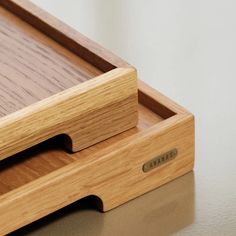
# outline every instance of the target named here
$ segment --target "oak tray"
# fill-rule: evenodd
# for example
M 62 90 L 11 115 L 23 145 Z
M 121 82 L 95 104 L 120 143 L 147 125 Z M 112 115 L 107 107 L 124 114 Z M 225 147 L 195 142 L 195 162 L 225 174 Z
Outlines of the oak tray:
M 27 0 L 0 0 L 0 7 L 0 160 L 17 153 L 59 134 L 64 134 L 66 146 L 73 151 L 78 151 L 131 128 L 136 126 L 138 120 L 137 107 L 137 82 L 135 69 L 119 58 L 45 12 Z
M 139 87 L 139 121 L 136 127 L 90 147 L 76 153 L 70 154 L 60 147 L 60 138 L 49 140 L 14 156 L 0 162 L 0 235 L 6 234 L 32 222 L 87 196 L 95 196 L 99 201 L 98 207 L 103 211 L 107 211 L 166 183 L 192 170 L 194 163 L 194 119 L 193 115 L 158 92 L 140 82 Z

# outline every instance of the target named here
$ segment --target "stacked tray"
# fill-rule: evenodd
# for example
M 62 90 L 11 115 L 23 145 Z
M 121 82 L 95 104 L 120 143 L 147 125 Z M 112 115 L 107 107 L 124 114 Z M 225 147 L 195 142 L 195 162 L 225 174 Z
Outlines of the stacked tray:
M 194 117 L 186 110 L 140 81 L 137 83 L 137 72 L 132 66 L 43 11 L 28 1 L 12 0 L 2 0 L 0 4 L 0 97 L 0 177 L 0 235 L 6 234 L 32 222 L 86 196 L 96 196 L 100 210 L 107 211 L 192 170 L 194 162 Z M 66 147 L 74 153 L 66 151 Z

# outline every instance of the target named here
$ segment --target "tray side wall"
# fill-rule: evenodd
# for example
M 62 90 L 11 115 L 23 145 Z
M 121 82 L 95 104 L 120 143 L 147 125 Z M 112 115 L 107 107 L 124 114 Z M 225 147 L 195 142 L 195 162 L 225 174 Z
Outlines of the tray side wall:
M 143 135 L 132 143 L 123 148 L 105 156 L 88 164 L 83 166 L 74 164 L 63 169 L 63 171 L 53 173 L 21 188 L 19 191 L 15 190 L 8 194 L 0 198 L 1 203 L 0 206 L 1 217 L 0 224 L 0 233 L 5 234 L 15 230 L 40 218 L 86 196 L 94 195 L 100 198 L 103 202 L 103 206 L 101 210 L 106 211 L 110 210 L 124 203 L 164 184 L 192 170 L 194 161 L 194 129 L 192 116 L 187 117 L 181 117 L 178 124 L 157 132 L 158 127 L 154 128 L 149 134 Z M 178 148 L 179 153 L 176 159 L 166 164 L 147 173 L 142 172 L 142 167 L 145 162 L 173 148 Z
M 105 74 L 53 96 L 3 118 L 0 121 L 0 160 L 19 152 L 60 134 L 65 134 L 70 138 L 69 147 L 74 151 L 80 150 L 124 131 L 135 126 L 138 121 L 137 83 L 137 78 L 136 71 L 130 68 L 123 69 L 118 68 Z
M 5 234 L 15 230 L 65 206 L 79 199 L 90 195 L 94 195 L 100 198 L 104 202 L 101 210 L 107 211 L 162 185 L 192 170 L 194 163 L 194 117 L 189 113 L 182 113 L 161 122 L 139 134 L 130 137 L 123 140 L 119 143 L 107 148 L 106 152 L 92 154 L 91 158 L 88 158 L 81 163 L 79 159 L 73 163 L 48 175 L 4 195 L 0 199 L 0 211 L 2 215 L 0 222 L 0 234 Z M 173 160 L 149 172 L 145 173 L 141 170 L 144 163 L 159 155 L 169 151 L 174 148 L 178 148 L 178 156 Z M 17 219 L 12 222 L 12 218 Z
M 113 176 L 112 181 L 114 186 L 117 186 L 113 191 L 108 182 L 108 185 L 101 188 L 97 184 L 94 192 L 100 196 L 103 201 L 103 211 L 107 211 L 119 206 L 124 203 L 175 179 L 191 171 L 194 165 L 194 118 L 190 115 L 183 116 L 179 115 L 179 122 L 160 132 L 154 130 L 147 136 L 139 140 L 130 145 L 129 149 L 123 150 L 116 157 L 110 158 L 110 160 L 114 159 L 118 160 L 125 157 L 130 161 L 124 165 L 116 168 L 121 170 L 127 169 L 127 171 Z M 178 155 L 175 159 L 165 164 L 146 173 L 143 170 L 143 165 L 150 160 L 174 149 L 175 147 L 178 151 Z M 109 189 L 111 191 L 105 191 L 105 189 Z

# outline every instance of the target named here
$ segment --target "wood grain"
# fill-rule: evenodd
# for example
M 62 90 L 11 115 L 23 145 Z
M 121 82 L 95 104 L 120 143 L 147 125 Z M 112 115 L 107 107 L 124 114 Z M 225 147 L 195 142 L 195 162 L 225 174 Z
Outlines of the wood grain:
M 144 193 L 162 185 L 192 170 L 194 162 L 194 119 L 192 115 L 172 101 L 140 82 L 144 86 L 139 89 L 139 123 L 137 127 L 74 154 L 68 154 L 57 145 L 60 140 L 51 140 L 3 162 L 0 172 L 0 188 L 1 192 L 0 201 L 0 234 L 6 234 L 61 208 L 85 196 L 94 195 L 101 199 L 102 203 L 101 210 L 106 211 L 118 206 Z M 177 158 L 147 173 L 142 172 L 142 167 L 145 162 L 176 147 L 178 151 Z M 161 115 L 164 109 L 160 107 L 174 108 L 173 116 L 163 118 Z M 152 100 L 150 107 L 143 104 L 147 100 L 142 100 L 146 95 Z M 161 114 L 154 112 L 155 100 L 157 107 L 161 108 Z
M 136 126 L 138 117 L 137 107 L 138 103 L 137 98 L 137 90 L 136 71 L 131 68 L 118 68 L 107 73 L 57 94 L 5 117 L 0 120 L 0 160 L 10 156 L 27 148 L 60 134 L 66 134 L 69 138 L 70 142 L 68 146 L 73 151 L 78 151 L 126 130 Z
M 25 22 L 21 21 L 17 17 L 0 7 L 0 94 L 0 117 L 7 115 L 34 103 L 48 97 L 102 74 L 101 71 L 82 59 L 61 46 Z
M 151 111 L 139 103 L 139 121 L 138 126 L 134 128 L 113 137 L 74 154 L 68 153 L 63 148 L 63 141 L 64 137 L 62 136 L 49 140 L 36 146 L 26 150 L 10 158 L 5 160 L 0 163 L 0 194 L 4 194 L 25 184 L 33 181 L 54 171 L 75 161 L 79 159 L 89 158 L 91 153 L 95 153 L 126 138 L 143 131 L 149 128 L 163 120 L 163 118 L 156 114 Z
M 6 1 L 0 1 L 0 131 L 0 161 L 14 154 L 59 134 L 67 134 L 65 141 L 67 147 L 72 151 L 78 151 L 133 127 L 137 124 L 137 77 L 135 69 L 105 50 L 51 16 L 28 1 Z M 107 65 L 117 61 L 126 68 L 118 68 L 114 65 L 104 69 Z
M 1 0 L 0 4 L 13 13 L 36 28 L 74 53 L 78 56 L 82 58 L 90 63 L 104 72 L 114 69 L 118 67 L 131 67 L 128 63 L 100 45 L 92 41 L 85 36 L 75 30 L 46 12 L 41 9 L 31 2 L 27 0 Z

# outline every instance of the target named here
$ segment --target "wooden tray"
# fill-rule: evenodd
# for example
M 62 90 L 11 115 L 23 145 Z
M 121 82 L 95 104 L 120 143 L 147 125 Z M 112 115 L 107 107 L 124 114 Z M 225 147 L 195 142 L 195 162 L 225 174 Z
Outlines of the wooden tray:
M 5 160 L 0 163 L 0 235 L 6 234 L 49 214 L 84 197 L 92 195 L 100 199 L 100 207 L 101 211 L 107 211 L 172 180 L 192 170 L 194 162 L 194 119 L 193 115 L 156 91 L 141 82 L 139 88 L 139 122 L 137 127 L 76 153 L 70 154 L 61 149 L 58 139 L 48 141 Z
M 78 151 L 126 130 L 136 126 L 138 118 L 137 109 L 137 82 L 135 69 L 122 60 L 53 17 L 26 0 L 0 0 L 0 7 L 0 160 L 57 135 L 65 134 L 67 146 L 73 151 Z

